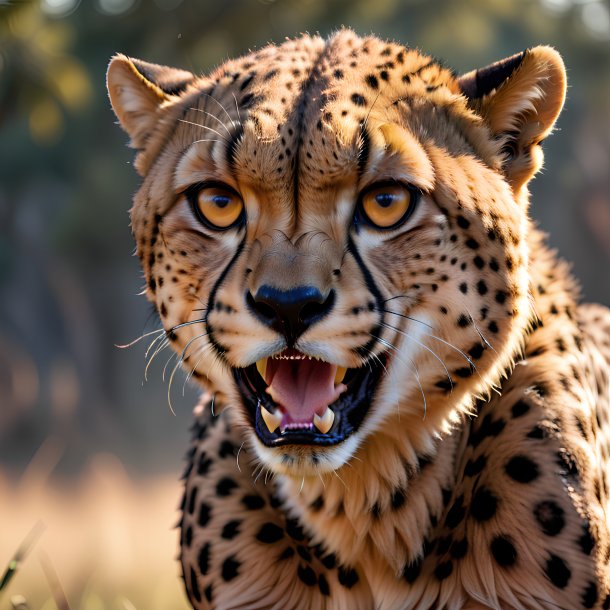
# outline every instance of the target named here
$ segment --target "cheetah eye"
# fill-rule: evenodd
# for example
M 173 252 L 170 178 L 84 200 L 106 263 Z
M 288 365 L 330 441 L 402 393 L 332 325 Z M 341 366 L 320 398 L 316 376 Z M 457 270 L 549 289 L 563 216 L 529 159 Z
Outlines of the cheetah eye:
M 398 183 L 375 184 L 363 192 L 360 198 L 360 210 L 369 224 L 376 228 L 383 229 L 392 229 L 406 221 L 414 209 L 418 193 L 414 188 Z
M 223 184 L 206 184 L 193 187 L 187 195 L 193 206 L 195 214 L 201 222 L 210 228 L 216 230 L 225 230 L 235 226 L 243 221 L 245 213 L 243 199 L 230 187 Z

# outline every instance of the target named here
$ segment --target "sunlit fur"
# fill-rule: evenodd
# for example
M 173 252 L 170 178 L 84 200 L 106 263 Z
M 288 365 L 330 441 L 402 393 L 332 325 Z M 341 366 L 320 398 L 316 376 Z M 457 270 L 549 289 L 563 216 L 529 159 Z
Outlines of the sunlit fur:
M 464 96 L 457 75 L 418 51 L 343 30 L 327 40 L 306 36 L 226 62 L 202 78 L 117 56 L 109 68 L 108 82 L 112 105 L 138 151 L 135 164 L 143 179 L 132 208 L 132 225 L 146 280 L 146 294 L 155 305 L 183 368 L 214 397 L 215 409 L 227 426 L 224 432 L 196 441 L 193 456 L 212 451 L 223 434 L 241 450 L 242 467 L 220 466 L 246 491 L 252 477 L 271 475 L 284 508 L 263 518 L 275 521 L 296 515 L 306 527 L 308 540 L 335 554 L 343 565 L 357 566 L 360 579 L 352 590 L 342 589 L 335 572 L 317 566 L 333 584 L 330 598 L 294 579 L 298 556 L 274 571 L 275 556 L 252 540 L 264 514 L 248 515 L 236 547 L 213 530 L 198 527 L 186 511 L 182 528 L 195 527 L 195 543 L 183 544 L 183 566 L 192 604 L 208 607 L 198 591 L 212 582 L 215 607 L 352 608 L 579 608 L 587 583 L 595 583 L 596 604 L 608 586 L 608 569 L 602 557 L 607 539 L 607 495 L 597 497 L 591 490 L 603 480 L 599 447 L 577 437 L 573 423 L 555 424 L 544 446 L 532 445 L 525 435 L 537 422 L 556 421 L 558 406 L 577 409 L 592 430 L 608 405 L 607 390 L 591 392 L 576 378 L 570 366 L 578 366 L 607 388 L 607 359 L 571 348 L 572 364 L 532 350 L 540 342 L 547 346 L 566 333 L 577 333 L 574 287 L 565 268 L 548 252 L 527 214 L 527 183 L 543 162 L 540 143 L 550 132 L 565 98 L 565 72 L 559 54 L 545 46 L 529 50 L 503 84 L 473 100 Z M 283 291 L 303 284 L 336 292 L 333 310 L 298 338 L 296 349 L 344 367 L 362 367 L 387 355 L 387 365 L 363 423 L 353 435 L 337 446 L 264 447 L 253 431 L 232 376 L 231 367 L 244 367 L 286 348 L 285 338 L 258 320 L 247 308 L 244 294 L 266 284 Z M 561 502 L 570 537 L 545 538 L 534 526 L 525 489 L 498 482 L 507 459 L 517 450 L 535 454 L 545 473 L 537 492 Z M 354 221 L 359 192 L 382 180 L 397 180 L 421 194 L 406 223 L 387 231 Z M 189 186 L 210 180 L 223 182 L 240 193 L 246 208 L 247 224 L 219 233 L 198 222 L 184 193 Z M 487 422 L 504 417 L 521 398 L 537 416 L 509 426 L 496 444 L 483 443 L 488 466 L 475 479 L 463 472 L 478 455 L 468 439 Z M 486 484 L 501 486 L 502 516 L 483 525 L 467 517 L 455 532 L 447 523 L 452 508 L 473 499 Z M 197 547 L 211 537 L 217 558 L 242 546 L 238 560 L 247 567 L 228 585 L 219 578 L 220 564 L 214 564 L 211 576 L 197 572 Z M 186 493 L 205 497 L 224 514 L 242 517 L 238 500 L 214 498 L 214 483 L 191 473 Z M 490 545 L 505 531 L 518 548 L 519 563 L 506 572 Z M 565 451 L 576 459 L 581 480 L 570 487 L 552 472 L 557 454 Z M 470 544 L 463 558 L 449 548 L 422 561 L 425 545 L 459 533 Z M 555 557 L 570 557 L 571 579 L 561 588 L 548 575 L 549 544 Z M 585 521 L 596 542 L 594 555 L 583 558 L 571 548 Z M 554 402 L 544 400 L 541 377 L 553 375 Z M 358 354 L 378 325 L 381 331 L 366 355 Z M 408 568 L 421 560 L 421 572 L 410 580 Z M 452 568 L 440 577 L 436 569 L 445 559 Z

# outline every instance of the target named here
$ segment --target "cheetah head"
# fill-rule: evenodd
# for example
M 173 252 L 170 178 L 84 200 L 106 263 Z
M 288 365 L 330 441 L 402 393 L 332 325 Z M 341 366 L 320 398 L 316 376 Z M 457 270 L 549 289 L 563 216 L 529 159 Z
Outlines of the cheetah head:
M 147 295 L 157 307 L 167 335 L 188 373 L 235 411 L 232 420 L 243 428 L 262 461 L 274 470 L 299 476 L 338 469 L 360 451 L 378 445 L 427 453 L 472 406 L 473 397 L 488 392 L 511 363 L 532 320 L 527 275 L 528 255 L 527 182 L 541 165 L 540 141 L 549 133 L 565 99 L 565 72 L 559 55 L 549 47 L 537 47 L 460 77 L 413 49 L 341 31 L 328 40 L 306 36 L 226 62 L 205 77 L 116 55 L 109 66 L 108 85 L 112 106 L 137 151 L 135 166 L 143 179 L 132 208 L 132 225 L 147 283 Z

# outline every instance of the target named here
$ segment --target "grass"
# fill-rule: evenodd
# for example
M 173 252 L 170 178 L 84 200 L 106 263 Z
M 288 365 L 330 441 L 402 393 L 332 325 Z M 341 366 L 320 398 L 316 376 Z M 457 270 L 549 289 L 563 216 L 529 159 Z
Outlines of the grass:
M 14 484 L 0 468 L 0 550 L 0 609 L 34 610 L 185 610 L 189 608 L 184 594 L 177 561 L 178 535 L 173 526 L 178 520 L 177 506 L 181 495 L 180 484 L 171 477 L 162 476 L 136 481 L 130 479 L 117 458 L 111 455 L 98 455 L 93 458 L 76 480 L 62 480 L 32 477 Z

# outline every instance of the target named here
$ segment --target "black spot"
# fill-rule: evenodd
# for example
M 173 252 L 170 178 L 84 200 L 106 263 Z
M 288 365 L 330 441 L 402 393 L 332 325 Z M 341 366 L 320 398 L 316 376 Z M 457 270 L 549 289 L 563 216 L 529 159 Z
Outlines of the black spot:
M 197 560 L 200 573 L 204 576 L 207 575 L 209 567 L 210 544 L 209 542 L 202 546 L 199 552 Z
M 449 503 L 451 499 L 452 495 L 452 491 L 449 489 L 444 488 L 440 491 L 442 492 L 443 506 L 446 507 Z
M 290 558 L 294 556 L 295 552 L 293 548 L 289 546 L 279 555 L 278 559 L 281 560 L 285 560 Z
M 527 437 L 533 439 L 542 439 L 546 437 L 546 432 L 544 428 L 540 425 L 536 425 L 528 432 Z
M 505 465 L 505 472 L 514 480 L 521 483 L 529 483 L 534 480 L 539 476 L 539 469 L 536 463 L 527 457 L 525 456 L 513 456 Z
M 597 586 L 595 582 L 590 582 L 587 587 L 583 593 L 582 597 L 582 601 L 584 608 L 592 608 L 596 603 L 598 599 L 598 591 Z
M 482 356 L 485 349 L 485 346 L 481 343 L 477 343 L 479 344 L 475 344 L 468 350 L 468 354 L 472 360 L 477 359 L 478 359 Z
M 255 96 L 251 93 L 247 93 L 249 94 L 244 95 L 242 99 L 241 98 L 240 106 L 243 108 L 247 108 L 252 102 Z
M 556 555 L 551 554 L 546 563 L 545 572 L 550 581 L 557 587 L 561 589 L 566 587 L 571 577 L 571 572 L 568 566 L 564 560 Z
M 435 385 L 438 388 L 442 390 L 446 393 L 448 393 L 452 391 L 453 387 L 455 387 L 455 382 L 452 383 L 450 379 L 448 378 L 442 378 L 442 379 L 436 382 Z
M 191 490 L 188 507 L 188 512 L 189 514 L 193 514 L 195 510 L 196 506 L 196 501 L 198 492 L 198 488 L 197 487 L 193 487 L 192 492 Z
M 457 322 L 458 326 L 463 328 L 464 327 L 468 326 L 469 322 L 469 318 L 464 314 L 461 314 L 458 319 Z
M 476 447 L 486 438 L 498 436 L 503 430 L 506 424 L 505 420 L 501 418 L 496 420 L 492 420 L 491 414 L 487 414 L 483 419 L 478 429 L 472 429 L 470 435 L 468 443 Z
M 224 440 L 221 444 L 219 450 L 219 458 L 225 458 L 229 456 L 235 456 L 235 447 L 229 440 Z
M 461 282 L 458 287 L 461 293 L 466 294 L 468 290 L 468 286 L 466 282 Z
M 446 536 L 439 539 L 437 545 L 436 550 L 436 554 L 440 556 L 445 554 L 449 549 L 453 541 L 452 536 Z
M 223 539 L 231 540 L 236 537 L 240 533 L 239 528 L 241 524 L 241 520 L 231 520 L 224 525 L 221 535 Z
M 205 452 L 202 452 L 199 457 L 197 471 L 200 476 L 203 476 L 207 474 L 210 468 L 213 463 L 213 460 L 207 456 Z
M 183 534 L 183 538 L 182 542 L 183 546 L 190 547 L 192 542 L 193 534 L 192 526 L 189 525 L 186 530 L 184 530 Z
M 154 278 L 151 278 L 148 283 L 149 287 L 152 292 L 155 292 L 156 288 L 156 282 Z
M 302 528 L 299 523 L 296 519 L 286 519 L 286 533 L 292 538 L 297 541 L 302 541 L 306 538 Z
M 464 229 L 468 229 L 470 225 L 470 222 L 462 216 L 458 215 L 456 219 L 458 226 Z
M 473 262 L 478 269 L 482 269 L 484 267 L 485 263 L 483 259 L 478 255 L 473 259 Z
M 327 580 L 324 574 L 320 574 L 318 578 L 318 583 L 319 589 L 322 595 L 327 596 L 331 595 L 330 594 L 330 588 Z
M 311 562 L 312 558 L 310 551 L 304 546 L 302 545 L 297 545 L 297 552 L 301 558 L 308 562 Z
M 263 498 L 259 495 L 247 495 L 242 498 L 242 504 L 249 510 L 257 510 L 261 509 L 265 506 L 265 502 Z
M 256 535 L 256 539 L 263 543 L 270 544 L 277 542 L 283 538 L 284 532 L 280 526 L 270 522 L 268 522 L 263 524 Z
M 457 376 L 461 378 L 466 378 L 470 377 L 474 373 L 474 369 L 471 367 L 462 367 L 452 372 Z
M 237 483 L 229 477 L 223 477 L 218 483 L 216 487 L 216 494 L 220 497 L 225 497 L 230 495 L 234 489 L 238 487 Z
M 544 534 L 550 536 L 555 536 L 561 532 L 565 525 L 564 510 L 554 501 L 549 500 L 538 503 L 534 508 L 533 513 L 541 528 Z
M 471 238 L 469 238 L 465 243 L 466 246 L 471 249 L 477 249 L 479 248 L 479 244 L 475 239 Z
M 449 577 L 453 570 L 453 565 L 452 561 L 446 561 L 437 565 L 434 571 L 434 574 L 437 579 L 441 581 Z
M 326 555 L 321 558 L 321 562 L 324 566 L 325 567 L 330 570 L 335 568 L 336 564 L 336 557 L 334 553 L 331 553 Z
M 468 477 L 476 476 L 482 472 L 486 465 L 486 459 L 485 455 L 481 455 L 474 461 L 469 459 L 464 469 L 464 475 Z
M 423 561 L 421 557 L 411 562 L 406 564 L 403 570 L 402 576 L 408 583 L 412 583 L 416 580 L 419 575 L 421 571 Z
M 517 552 L 510 539 L 501 535 L 497 535 L 492 541 L 490 547 L 491 553 L 495 560 L 500 566 L 507 567 L 514 565 L 517 559 Z
M 386 70 L 382 70 L 379 74 L 380 78 L 385 81 L 388 81 L 389 77 L 389 75 L 387 71 Z
M 199 509 L 198 522 L 199 526 L 204 527 L 207 525 L 211 517 L 211 508 L 208 504 L 201 502 Z
M 474 494 L 471 502 L 470 511 L 471 515 L 478 521 L 482 522 L 491 519 L 496 513 L 498 501 L 495 495 L 485 486 L 481 486 Z
M 353 93 L 351 97 L 351 100 L 355 105 L 360 106 L 366 106 L 366 99 L 361 95 L 357 93 Z
M 445 525 L 450 529 L 455 529 L 463 520 L 465 516 L 465 508 L 463 504 L 464 498 L 462 493 L 453 503 L 445 519 Z
M 495 298 L 496 302 L 500 304 L 504 304 L 507 298 L 507 296 L 506 292 L 500 290 L 496 292 Z
M 381 515 L 381 506 L 377 501 L 371 508 L 371 513 L 374 519 L 378 519 Z
M 578 538 L 578 543 L 582 550 L 586 555 L 590 555 L 595 545 L 595 542 L 590 531 L 588 521 L 583 526 L 583 533 L 579 539 Z
M 204 594 L 208 602 L 212 602 L 213 595 L 212 584 L 209 584 L 204 590 Z
M 240 86 L 240 90 L 242 91 L 246 89 L 256 75 L 256 72 L 252 72 L 243 80 Z
M 464 557 L 467 553 L 468 549 L 468 540 L 465 538 L 454 542 L 451 548 L 450 553 L 452 557 L 456 559 L 460 559 Z
M 372 74 L 370 74 L 365 77 L 365 81 L 367 85 L 374 89 L 378 89 L 378 80 L 376 76 Z
M 337 79 L 342 79 L 344 76 L 343 70 L 337 69 L 333 72 L 333 76 Z
M 348 589 L 351 589 L 358 582 L 359 578 L 357 573 L 355 569 L 341 566 L 338 571 L 338 579 L 341 585 Z
M 191 591 L 193 596 L 197 602 L 201 602 L 202 598 L 201 599 L 201 594 L 198 586 L 197 577 L 194 569 L 191 566 L 190 571 Z
M 495 334 L 499 330 L 496 322 L 495 321 L 491 321 L 488 326 L 489 331 Z
M 313 512 L 319 512 L 324 506 L 324 497 L 320 494 L 309 506 L 310 510 Z
M 222 569 L 221 574 L 224 581 L 228 582 L 232 580 L 238 576 L 240 566 L 240 562 L 234 556 L 230 556 L 226 558 L 222 565 Z
M 485 295 L 488 291 L 487 285 L 486 284 L 484 280 L 479 280 L 476 285 L 477 291 L 481 296 Z
M 299 565 L 297 569 L 297 574 L 299 578 L 305 585 L 310 586 L 314 586 L 317 582 L 317 577 L 315 572 L 309 565 L 305 566 Z
M 397 510 L 401 508 L 405 504 L 406 498 L 406 494 L 404 488 L 398 488 L 393 491 L 391 499 L 391 505 L 393 510 Z
M 511 409 L 513 418 L 517 418 L 522 416 L 526 414 L 530 409 L 530 405 L 522 400 L 520 400 L 514 404 Z

